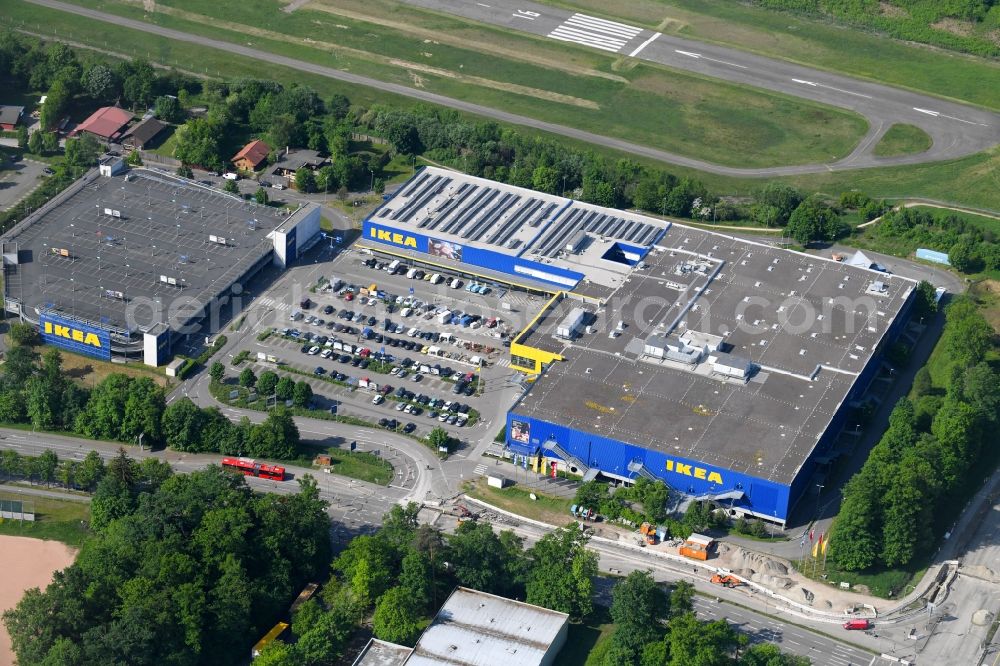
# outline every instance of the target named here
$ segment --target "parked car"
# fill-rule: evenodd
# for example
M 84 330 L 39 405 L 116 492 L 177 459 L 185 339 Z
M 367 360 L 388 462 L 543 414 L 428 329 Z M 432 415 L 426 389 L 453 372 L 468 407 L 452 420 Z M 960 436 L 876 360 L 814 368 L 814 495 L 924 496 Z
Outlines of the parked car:
M 373 405 L 379 405 L 383 403 L 384 399 L 382 395 L 377 395 L 373 397 L 372 401 L 371 401 Z

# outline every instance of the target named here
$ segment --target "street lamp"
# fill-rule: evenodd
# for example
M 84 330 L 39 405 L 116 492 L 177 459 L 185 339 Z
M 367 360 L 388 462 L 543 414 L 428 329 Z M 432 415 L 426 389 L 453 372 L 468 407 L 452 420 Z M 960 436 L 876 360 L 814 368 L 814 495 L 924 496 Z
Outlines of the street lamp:
M 374 173 L 373 169 L 369 167 L 369 170 L 371 174 L 371 182 L 369 191 L 373 193 L 374 185 Z

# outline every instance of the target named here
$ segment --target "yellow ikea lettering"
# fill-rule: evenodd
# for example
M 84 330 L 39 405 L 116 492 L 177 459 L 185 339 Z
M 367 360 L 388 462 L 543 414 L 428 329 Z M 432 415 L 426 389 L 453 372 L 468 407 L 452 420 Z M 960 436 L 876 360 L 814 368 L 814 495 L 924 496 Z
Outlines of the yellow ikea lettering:
M 699 479 L 708 481 L 711 483 L 722 484 L 723 480 L 720 473 L 702 468 L 668 459 L 665 464 L 666 471 L 693 477 Z
M 72 328 L 67 325 L 61 325 L 46 321 L 44 324 L 44 333 L 60 337 L 90 346 L 98 348 L 102 348 L 99 336 L 92 332 L 87 332 Z
M 398 232 L 392 232 L 387 230 L 370 227 L 370 236 L 377 240 L 407 247 L 417 248 L 417 242 L 415 237 L 410 236 L 406 236 Z

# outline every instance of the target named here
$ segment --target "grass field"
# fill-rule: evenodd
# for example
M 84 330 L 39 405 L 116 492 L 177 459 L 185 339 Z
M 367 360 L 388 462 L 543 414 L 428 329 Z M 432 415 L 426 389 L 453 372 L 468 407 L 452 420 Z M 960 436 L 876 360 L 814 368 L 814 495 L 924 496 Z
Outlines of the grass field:
M 891 39 L 872 33 L 842 27 L 830 22 L 771 11 L 728 0 L 631 0 L 626 3 L 609 4 L 600 0 L 542 0 L 550 4 L 624 20 L 672 34 L 725 45 L 765 55 L 958 100 L 994 109 L 1000 109 L 1000 86 L 983 84 L 1000 76 L 1000 63 Z
M 847 155 L 868 128 L 860 115 L 795 98 L 634 62 L 613 71 L 614 59 L 596 53 L 576 54 L 580 49 L 521 34 L 484 27 L 409 9 L 411 20 L 389 26 L 367 19 L 385 16 L 388 2 L 359 3 L 345 15 L 330 13 L 340 9 L 326 5 L 327 12 L 304 8 L 287 15 L 274 0 L 253 0 L 242 4 L 236 16 L 227 5 L 199 0 L 173 0 L 169 6 L 158 3 L 155 14 L 144 14 L 140 6 L 119 0 L 75 0 L 78 4 L 184 31 L 238 43 L 394 83 L 430 90 L 444 95 L 728 165 L 757 166 L 825 162 Z M 473 33 L 464 44 L 447 43 L 423 35 L 458 34 Z M 479 48 L 480 44 L 501 44 L 504 49 L 533 55 L 530 60 Z
M 893 124 L 887 131 L 876 145 L 874 149 L 874 154 L 879 157 L 887 157 L 925 152 L 932 146 L 932 138 L 922 129 L 913 125 L 905 124 Z
M 369 452 L 354 452 L 332 447 L 321 450 L 331 456 L 332 461 L 330 467 L 332 473 L 381 485 L 387 485 L 393 478 L 393 466 L 387 461 Z M 317 448 L 317 453 L 321 452 Z
M 591 615 L 578 622 L 574 622 L 569 625 L 567 640 L 559 655 L 558 663 L 568 666 L 600 666 L 603 662 L 605 653 L 610 646 L 610 638 L 614 629 L 608 608 L 603 606 L 595 606 L 594 611 Z
M 522 516 L 561 527 L 572 521 L 569 511 L 572 500 L 551 496 L 516 485 L 501 489 L 489 487 L 484 477 L 465 483 L 464 492 L 469 496 Z M 533 491 L 537 499 L 533 501 L 529 496 Z
M 7 499 L 23 499 L 33 504 L 36 517 L 34 522 L 0 519 L 0 534 L 59 541 L 71 546 L 80 546 L 89 534 L 84 523 L 89 522 L 90 510 L 87 502 L 21 495 L 7 490 L 0 486 L 0 497 Z
M 103 49 L 112 47 L 117 52 L 147 56 L 156 62 L 217 76 L 233 77 L 266 75 L 271 78 L 312 86 L 325 97 L 336 93 L 345 94 L 356 104 L 365 106 L 380 102 L 408 108 L 415 103 L 411 100 L 362 86 L 354 86 L 319 76 L 270 65 L 262 73 L 259 61 L 227 54 L 219 50 L 184 44 L 126 29 L 116 28 L 114 43 L 109 45 L 106 25 L 38 7 L 12 2 L 0 18 L 0 24 L 25 21 L 25 28 L 38 32 L 56 32 L 65 36 L 70 31 L 73 39 Z M 809 192 L 814 191 L 835 196 L 845 191 L 856 189 L 876 197 L 899 199 L 910 197 L 921 197 L 1000 212 L 1000 147 L 958 160 L 916 165 L 813 174 L 771 180 L 788 184 Z M 612 159 L 627 157 L 647 166 L 667 169 L 675 175 L 700 180 L 713 192 L 720 195 L 747 196 L 759 189 L 764 181 L 760 179 L 726 177 L 636 157 L 571 139 L 518 127 L 517 131 L 527 135 L 538 134 L 558 141 L 569 148 L 596 153 Z

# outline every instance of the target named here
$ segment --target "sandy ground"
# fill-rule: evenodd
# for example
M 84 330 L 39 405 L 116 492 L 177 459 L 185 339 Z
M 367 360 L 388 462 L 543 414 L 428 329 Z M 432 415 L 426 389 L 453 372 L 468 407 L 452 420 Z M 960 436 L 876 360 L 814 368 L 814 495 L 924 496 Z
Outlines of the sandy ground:
M 0 613 L 15 606 L 26 590 L 35 587 L 43 588 L 49 584 L 55 571 L 66 567 L 72 563 L 77 551 L 59 542 L 12 536 L 0 536 L 0 571 L 4 572 L 0 578 Z M 9 636 L 5 628 L 0 633 L 0 666 L 13 666 L 14 659 Z

